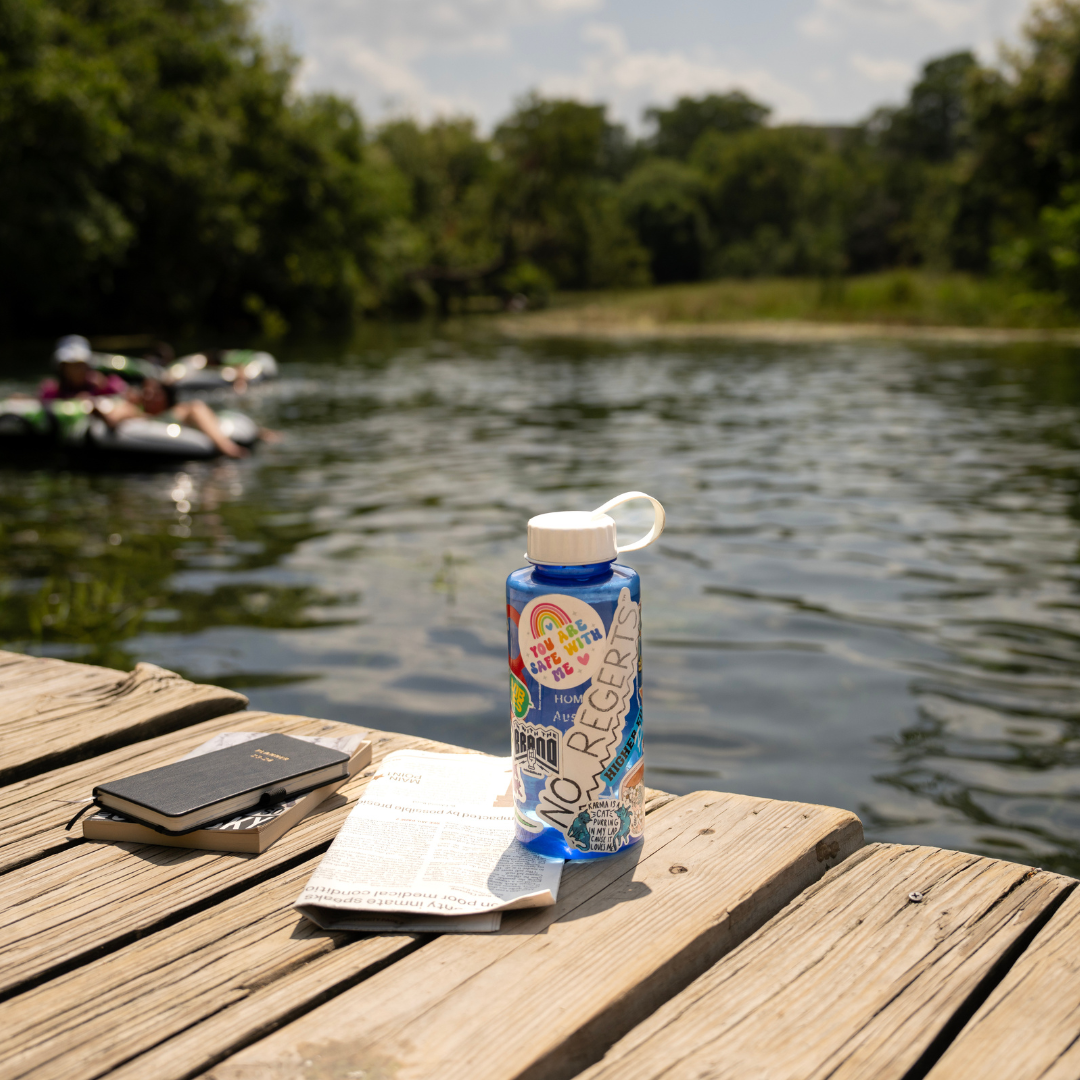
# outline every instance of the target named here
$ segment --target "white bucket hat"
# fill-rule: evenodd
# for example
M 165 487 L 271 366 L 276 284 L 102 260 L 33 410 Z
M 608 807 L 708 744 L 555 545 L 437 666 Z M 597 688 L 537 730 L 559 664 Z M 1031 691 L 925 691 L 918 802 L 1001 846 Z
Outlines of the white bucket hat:
M 88 363 L 92 357 L 90 345 L 86 338 L 78 335 L 69 335 L 59 339 L 54 350 L 53 357 L 54 363 L 59 364 L 78 362 Z

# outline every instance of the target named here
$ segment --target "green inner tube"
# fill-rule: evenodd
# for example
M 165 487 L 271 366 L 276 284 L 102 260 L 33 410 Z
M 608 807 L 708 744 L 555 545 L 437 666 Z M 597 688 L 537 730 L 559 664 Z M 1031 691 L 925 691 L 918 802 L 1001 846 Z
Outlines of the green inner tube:
M 166 414 L 161 417 L 137 417 L 124 421 L 112 430 L 100 416 L 94 415 L 87 399 L 63 399 L 44 404 L 34 399 L 13 398 L 0 401 L 0 446 L 6 449 L 56 447 L 71 453 L 95 453 L 114 458 L 177 460 L 207 459 L 217 456 L 219 452 L 207 435 L 197 429 L 180 424 Z M 259 427 L 251 418 L 235 410 L 218 410 L 217 415 L 224 434 L 240 445 L 249 447 L 259 440 Z
M 219 363 L 211 363 L 206 353 L 198 353 L 180 358 L 168 368 L 168 378 L 179 390 L 210 390 L 230 387 L 235 384 L 237 373 L 241 371 L 248 383 L 254 385 L 277 376 L 278 370 L 275 358 L 267 352 L 250 350 L 227 350 L 219 355 Z

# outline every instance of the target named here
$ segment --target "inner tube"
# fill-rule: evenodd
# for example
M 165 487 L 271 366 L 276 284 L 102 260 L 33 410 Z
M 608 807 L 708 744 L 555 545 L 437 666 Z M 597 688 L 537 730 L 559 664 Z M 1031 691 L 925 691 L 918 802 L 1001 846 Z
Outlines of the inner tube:
M 89 453 L 93 456 L 118 462 L 127 461 L 158 462 L 208 459 L 218 456 L 219 452 L 207 435 L 195 428 L 180 424 L 168 417 L 136 417 L 123 421 L 114 429 L 93 412 L 89 400 L 77 399 L 52 402 L 50 406 L 58 442 L 70 454 Z M 249 447 L 259 440 L 259 426 L 246 415 L 232 410 L 220 410 L 217 414 L 223 433 L 242 446 Z
M 240 371 L 250 386 L 277 377 L 278 367 L 275 358 L 266 351 L 243 350 L 233 349 L 218 353 L 214 363 L 208 353 L 196 353 L 180 358 L 167 369 L 168 380 L 179 390 L 192 391 L 206 391 L 233 387 Z
M 59 449 L 77 457 L 85 452 L 115 460 L 174 461 L 208 459 L 218 456 L 219 452 L 207 435 L 196 429 L 163 417 L 136 417 L 124 421 L 113 430 L 94 412 L 90 400 L 81 398 L 56 400 L 44 403 L 32 398 L 0 398 L 0 462 L 28 452 Z M 259 427 L 251 418 L 240 412 L 228 409 L 215 411 L 223 433 L 239 445 L 249 448 L 259 440 Z
M 225 409 L 215 411 L 223 433 L 239 445 L 249 449 L 260 439 L 260 430 L 258 425 L 246 414 L 234 410 Z
M 0 400 L 0 461 L 11 461 L 29 456 L 36 456 L 51 450 L 55 444 L 56 428 L 55 421 L 47 407 L 35 398 L 9 398 Z
M 171 421 L 167 418 L 139 417 L 127 419 L 112 429 L 99 416 L 92 416 L 87 422 L 81 441 L 86 448 L 111 458 L 170 460 L 202 460 L 218 456 L 219 452 L 209 437 L 198 429 Z M 259 439 L 259 427 L 244 414 L 224 409 L 217 414 L 223 433 L 241 446 L 250 447 Z
M 140 383 L 149 378 L 161 380 L 164 376 L 163 370 L 153 361 L 117 354 L 96 352 L 91 354 L 90 366 L 97 371 L 107 374 L 112 373 L 117 374 L 129 383 Z
M 81 443 L 86 449 L 109 458 L 189 460 L 210 459 L 219 453 L 209 438 L 198 430 L 175 423 L 168 423 L 152 418 L 132 418 L 124 421 L 113 430 L 99 416 L 89 418 Z

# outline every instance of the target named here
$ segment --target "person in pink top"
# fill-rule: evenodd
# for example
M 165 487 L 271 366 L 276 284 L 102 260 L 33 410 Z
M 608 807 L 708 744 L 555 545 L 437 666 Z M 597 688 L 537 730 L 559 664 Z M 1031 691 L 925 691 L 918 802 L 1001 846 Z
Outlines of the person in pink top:
M 52 356 L 58 371 L 58 378 L 44 379 L 39 392 L 39 400 L 46 401 L 77 397 L 89 397 L 125 395 L 129 388 L 127 383 L 115 373 L 102 373 L 90 367 L 92 355 L 88 340 L 78 335 L 69 335 L 59 340 Z

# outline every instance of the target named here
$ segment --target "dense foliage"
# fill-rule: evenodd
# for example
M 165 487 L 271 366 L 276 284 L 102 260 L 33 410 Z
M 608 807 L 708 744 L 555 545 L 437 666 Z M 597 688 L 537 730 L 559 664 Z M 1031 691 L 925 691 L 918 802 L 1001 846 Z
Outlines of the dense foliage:
M 1054 0 L 1031 15 L 1022 48 L 989 69 L 965 51 L 928 62 L 907 101 L 848 129 L 769 125 L 770 109 L 739 92 L 688 98 L 646 112 L 649 134 L 635 141 L 598 106 L 528 95 L 488 138 L 468 119 L 395 120 L 369 133 L 352 104 L 329 95 L 299 96 L 291 88 L 296 59 L 256 34 L 246 0 L 0 0 L 0 246 L 0 333 L 133 327 L 169 330 L 198 324 L 275 331 L 347 321 L 368 310 L 455 306 L 470 297 L 539 302 L 552 290 L 698 280 L 717 276 L 814 275 L 825 279 L 893 267 L 954 268 L 1007 275 L 1022 283 L 1017 300 L 1080 307 L 1080 0 Z

